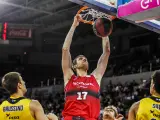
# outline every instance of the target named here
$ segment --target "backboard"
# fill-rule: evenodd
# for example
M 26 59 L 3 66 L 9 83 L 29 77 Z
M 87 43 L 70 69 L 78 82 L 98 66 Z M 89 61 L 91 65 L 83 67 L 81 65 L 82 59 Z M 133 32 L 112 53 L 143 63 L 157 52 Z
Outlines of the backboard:
M 115 15 L 117 15 L 118 18 L 129 22 L 134 24 L 145 28 L 151 30 L 160 34 L 160 19 L 157 18 L 160 18 L 160 0 L 123 0 L 68 0 L 70 1 L 81 5 L 86 6 L 99 10 L 108 14 Z M 141 3 L 143 2 L 145 3 L 140 6 L 131 5 L 133 4 L 140 5 L 136 3 Z M 137 7 L 139 7 L 139 9 L 143 5 L 143 12 L 141 8 L 141 11 L 137 11 Z M 132 15 L 132 11 L 136 11 L 133 13 Z M 124 13 L 122 14 L 120 16 L 120 13 Z M 159 16 L 159 17 L 157 16 L 158 14 Z
M 120 1 L 118 5 L 116 6 L 118 6 L 117 10 L 117 14 L 118 18 L 131 22 L 138 25 L 146 28 L 150 30 L 154 31 L 158 33 L 160 33 L 160 19 L 157 18 L 160 18 L 160 0 L 133 0 L 125 2 L 123 1 L 125 0 L 118 0 Z
M 116 15 L 117 11 L 117 0 L 69 0 L 69 1 L 79 4 L 83 6 L 87 6 L 98 10 L 112 15 Z

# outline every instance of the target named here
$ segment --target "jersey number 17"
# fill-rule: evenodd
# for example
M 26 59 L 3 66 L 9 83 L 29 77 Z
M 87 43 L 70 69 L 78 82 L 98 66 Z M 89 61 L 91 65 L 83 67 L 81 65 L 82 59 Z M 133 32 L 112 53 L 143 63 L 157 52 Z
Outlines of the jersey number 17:
M 77 96 L 77 100 L 86 100 L 86 99 L 88 92 L 77 92 L 78 98 Z

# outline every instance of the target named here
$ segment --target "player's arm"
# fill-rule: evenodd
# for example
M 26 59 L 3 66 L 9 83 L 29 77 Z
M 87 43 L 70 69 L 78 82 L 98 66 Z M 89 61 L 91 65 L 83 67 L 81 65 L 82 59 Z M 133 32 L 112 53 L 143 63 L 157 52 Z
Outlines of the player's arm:
M 137 102 L 133 104 L 130 109 L 129 112 L 128 120 L 136 120 L 136 115 L 138 110 L 139 104 L 139 102 Z
M 74 73 L 73 74 L 72 67 L 72 62 L 71 58 L 70 49 L 71 44 L 74 32 L 76 28 L 79 24 L 78 18 L 79 17 L 75 16 L 74 21 L 65 39 L 62 49 L 62 68 L 64 76 L 64 79 L 65 83 L 68 82 L 68 81 Z
M 100 84 L 101 79 L 103 76 L 105 72 L 108 62 L 108 61 L 110 54 L 110 45 L 109 38 L 107 37 L 103 37 L 102 40 L 102 44 L 103 52 L 98 61 L 97 66 L 97 67 L 92 73 L 96 78 Z
M 49 120 L 45 114 L 44 115 L 44 111 L 40 103 L 36 100 L 32 100 L 30 104 L 30 109 L 32 114 L 33 113 L 32 117 L 33 116 L 36 120 Z

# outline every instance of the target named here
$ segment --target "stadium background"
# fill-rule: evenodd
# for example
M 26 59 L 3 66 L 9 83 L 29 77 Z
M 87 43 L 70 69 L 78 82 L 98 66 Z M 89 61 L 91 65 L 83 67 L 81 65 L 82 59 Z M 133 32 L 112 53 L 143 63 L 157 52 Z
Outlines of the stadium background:
M 12 0 L 2 1 L 0 11 L 0 78 L 6 73 L 12 71 L 16 71 L 21 73 L 25 81 L 28 88 L 27 96 L 30 98 L 39 100 L 45 109 L 45 113 L 52 112 L 61 117 L 61 113 L 64 104 L 63 81 L 63 77 L 61 67 L 61 50 L 63 42 L 75 15 L 77 11 L 81 6 L 64 0 L 18 0 L 10 1 Z M 102 109 L 106 106 L 112 104 L 116 105 L 121 113 L 127 117 L 128 108 L 130 107 L 132 103 L 148 95 L 149 84 L 150 76 L 154 70 L 158 70 L 160 66 L 160 35 L 156 33 L 118 19 L 113 22 L 114 26 L 112 35 L 110 36 L 111 48 L 111 54 L 108 66 L 102 82 L 101 93 L 101 101 Z M 95 67 L 98 59 L 101 53 L 101 39 L 95 36 L 91 26 L 81 23 L 74 34 L 72 47 L 71 48 L 71 53 L 73 58 L 79 54 L 83 54 L 88 58 L 90 65 L 90 73 Z M 8 93 L 0 87 L 0 101 L 2 101 L 8 97 Z

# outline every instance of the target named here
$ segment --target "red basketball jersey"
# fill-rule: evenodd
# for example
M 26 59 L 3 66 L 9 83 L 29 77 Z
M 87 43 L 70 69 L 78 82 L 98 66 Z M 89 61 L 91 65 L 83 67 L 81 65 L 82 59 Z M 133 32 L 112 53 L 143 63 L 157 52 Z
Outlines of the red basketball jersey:
M 62 114 L 65 120 L 70 116 L 78 116 L 83 117 L 87 119 L 98 119 L 100 112 L 100 101 L 99 97 L 100 93 L 99 94 L 100 88 L 94 76 L 93 75 L 89 75 L 84 77 L 78 76 L 73 75 L 67 84 L 65 88 L 65 96 L 66 94 L 65 103 L 64 109 L 62 113 Z

